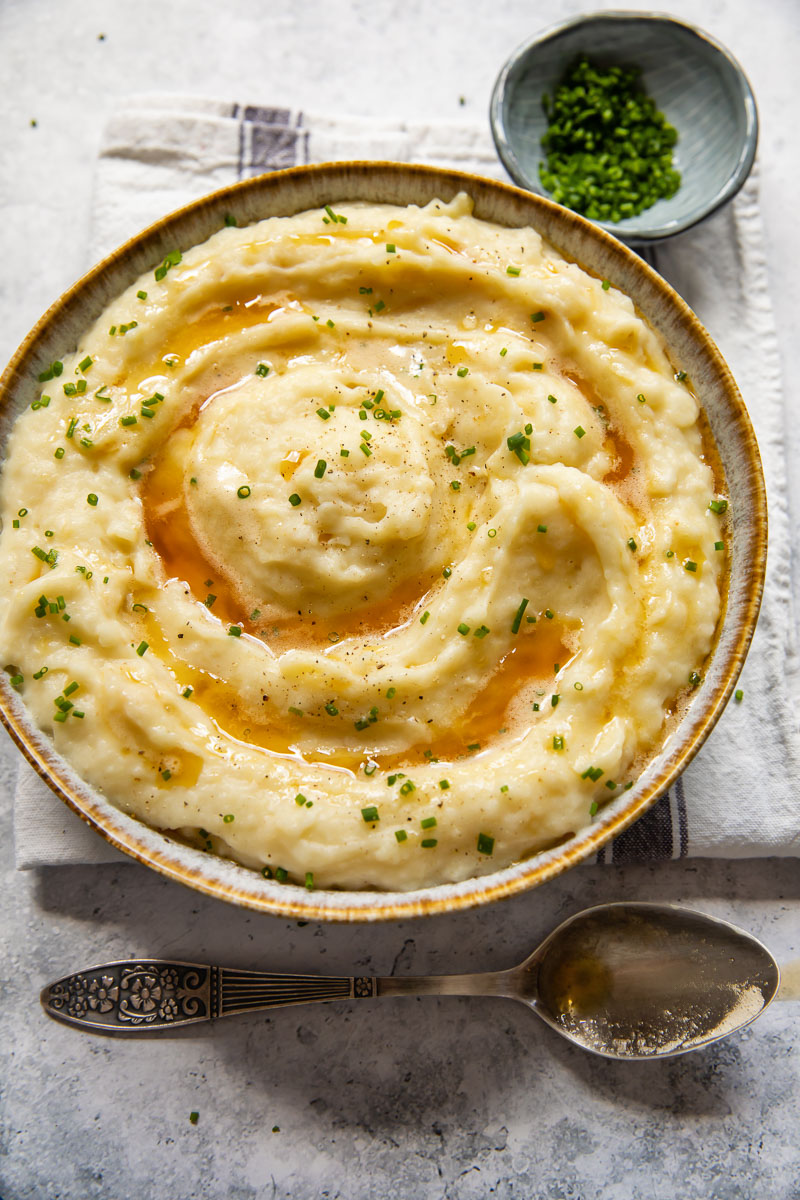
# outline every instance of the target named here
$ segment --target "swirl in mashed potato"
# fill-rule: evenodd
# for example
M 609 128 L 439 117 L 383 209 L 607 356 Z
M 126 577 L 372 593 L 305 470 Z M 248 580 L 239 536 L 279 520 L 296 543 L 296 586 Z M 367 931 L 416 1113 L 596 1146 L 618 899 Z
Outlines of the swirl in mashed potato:
M 226 229 L 142 278 L 111 304 L 17 422 L 3 476 L 2 650 L 34 719 L 81 775 L 124 811 L 282 879 L 318 887 L 408 889 L 467 877 L 517 861 L 585 826 L 663 739 L 666 721 L 703 667 L 718 622 L 724 553 L 713 471 L 705 457 L 696 399 L 628 297 L 563 258 L 532 229 L 506 229 L 474 219 L 467 196 L 417 209 L 355 204 Z

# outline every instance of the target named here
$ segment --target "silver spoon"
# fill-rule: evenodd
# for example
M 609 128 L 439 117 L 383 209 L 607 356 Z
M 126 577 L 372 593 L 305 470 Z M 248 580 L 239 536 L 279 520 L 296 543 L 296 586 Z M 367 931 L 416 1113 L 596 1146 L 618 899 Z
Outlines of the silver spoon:
M 329 977 L 264 973 L 190 963 L 143 959 L 114 962 L 73 974 L 47 986 L 40 997 L 48 1015 L 93 1032 L 138 1033 L 169 1029 L 237 1013 L 290 1005 L 346 999 L 426 995 L 499 996 L 522 1001 L 558 1032 L 584 1049 L 609 1058 L 642 1059 L 671 1056 L 704 1046 L 750 1024 L 776 996 L 781 974 L 773 956 L 756 938 L 727 922 L 674 905 L 619 903 L 593 907 L 566 920 L 521 964 L 508 970 L 481 974 L 408 977 Z

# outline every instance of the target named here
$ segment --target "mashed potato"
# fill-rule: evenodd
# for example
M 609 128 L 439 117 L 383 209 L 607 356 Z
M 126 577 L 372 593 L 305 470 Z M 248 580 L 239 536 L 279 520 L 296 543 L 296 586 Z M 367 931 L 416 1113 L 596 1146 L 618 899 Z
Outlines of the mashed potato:
M 471 876 L 517 861 L 585 826 L 662 741 L 670 714 L 701 676 L 718 621 L 725 556 L 717 496 L 690 387 L 626 295 L 567 261 L 530 229 L 506 229 L 474 219 L 467 196 L 417 209 L 355 204 L 223 229 L 181 257 L 176 251 L 111 304 L 74 352 L 45 372 L 41 395 L 16 423 L 2 482 L 2 643 L 5 662 L 36 721 L 81 775 L 124 811 L 280 879 L 313 887 L 408 889 Z

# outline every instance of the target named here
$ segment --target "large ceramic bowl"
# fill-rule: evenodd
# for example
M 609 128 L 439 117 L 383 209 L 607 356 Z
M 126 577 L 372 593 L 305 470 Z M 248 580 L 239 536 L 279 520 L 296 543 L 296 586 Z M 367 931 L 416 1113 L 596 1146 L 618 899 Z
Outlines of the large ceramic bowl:
M 0 381 L 0 449 L 5 447 L 14 418 L 37 396 L 37 374 L 76 345 L 80 336 L 113 298 L 176 247 L 185 249 L 208 238 L 232 212 L 240 225 L 274 215 L 288 215 L 325 204 L 362 200 L 421 205 L 436 197 L 448 200 L 464 189 L 473 197 L 476 216 L 510 227 L 532 225 L 567 257 L 599 277 L 609 278 L 632 297 L 641 312 L 665 339 L 673 362 L 689 373 L 716 442 L 731 503 L 730 572 L 723 616 L 702 686 L 694 694 L 679 724 L 631 789 L 606 806 L 599 818 L 564 844 L 504 869 L 457 883 L 405 893 L 313 891 L 264 879 L 256 872 L 190 847 L 125 815 L 84 782 L 39 731 L 4 673 L 0 674 L 1 719 L 28 760 L 59 797 L 114 846 L 166 876 L 221 899 L 276 915 L 357 921 L 420 916 L 482 904 L 529 889 L 591 855 L 643 813 L 678 776 L 711 731 L 734 687 L 753 633 L 762 592 L 766 552 L 766 502 L 760 458 L 750 421 L 730 372 L 704 328 L 668 284 L 631 251 L 592 224 L 539 196 L 473 176 L 431 168 L 383 163 L 347 163 L 293 169 L 249 180 L 214 193 L 157 222 L 96 266 L 61 297 L 41 319 L 15 355 Z

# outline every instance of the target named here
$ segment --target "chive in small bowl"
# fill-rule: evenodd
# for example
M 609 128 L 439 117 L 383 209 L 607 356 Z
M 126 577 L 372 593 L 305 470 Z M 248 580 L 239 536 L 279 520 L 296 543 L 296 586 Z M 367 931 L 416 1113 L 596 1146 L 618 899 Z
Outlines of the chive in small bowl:
M 597 219 L 595 223 L 631 246 L 652 244 L 692 228 L 730 201 L 744 184 L 755 159 L 759 123 L 754 96 L 742 68 L 727 50 L 706 33 L 670 17 L 644 13 L 610 11 L 581 17 L 550 28 L 517 49 L 505 64 L 494 86 L 490 110 L 491 128 L 498 154 L 512 179 L 523 188 L 552 199 L 540 178 L 540 166 L 547 161 L 541 140 L 549 125 L 542 103 L 544 95 L 551 97 L 566 73 L 581 56 L 602 67 L 619 66 L 640 68 L 640 85 L 679 135 L 673 150 L 673 164 L 682 177 L 680 187 L 670 198 L 660 199 L 639 213 L 616 221 Z

